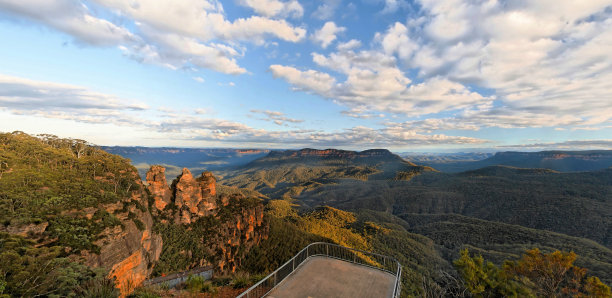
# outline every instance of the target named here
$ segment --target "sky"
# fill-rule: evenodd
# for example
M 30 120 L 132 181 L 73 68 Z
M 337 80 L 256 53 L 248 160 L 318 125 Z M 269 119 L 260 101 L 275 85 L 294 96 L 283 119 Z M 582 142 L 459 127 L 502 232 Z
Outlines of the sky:
M 612 149 L 612 0 L 599 1 L 545 0 L 532 1 L 462 0 L 323 0 L 315 1 L 289 0 L 0 0 L 0 132 L 22 131 L 32 134 L 47 133 L 86 140 L 97 145 L 265 148 L 336 148 L 358 150 L 373 148 L 420 152 L 492 150 Z

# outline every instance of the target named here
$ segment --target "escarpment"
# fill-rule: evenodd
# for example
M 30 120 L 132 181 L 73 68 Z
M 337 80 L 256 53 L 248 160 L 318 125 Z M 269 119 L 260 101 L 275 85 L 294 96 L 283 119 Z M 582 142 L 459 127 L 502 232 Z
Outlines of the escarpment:
M 62 139 L 52 135 L 31 136 L 20 132 L 0 134 L 1 162 L 6 170 L 0 176 L 0 207 L 0 216 L 2 223 L 0 231 L 19 236 L 35 243 L 34 248 L 57 252 L 40 271 L 33 271 L 32 276 L 24 279 L 36 284 L 37 280 L 56 277 L 65 280 L 73 280 L 74 286 L 70 282 L 54 285 L 54 288 L 63 287 L 66 293 L 92 277 L 86 270 L 40 273 L 67 258 L 76 264 L 108 269 L 107 277 L 113 279 L 123 295 L 127 294 L 132 287 L 139 284 L 153 272 L 154 263 L 158 261 L 162 250 L 162 237 L 152 229 L 154 221 L 148 209 L 148 195 L 136 169 L 127 160 L 103 151 L 82 140 Z M 3 276 L 28 276 L 26 271 L 10 271 L 20 267 L 5 266 L 0 267 Z M 46 296 L 49 294 L 35 292 L 43 286 L 31 285 L 28 296 Z M 26 251 L 22 247 L 17 251 Z
M 148 188 L 152 196 L 152 201 L 155 206 L 158 222 L 158 230 L 162 231 L 165 245 L 160 260 L 159 266 L 156 270 L 157 274 L 167 274 L 205 265 L 213 265 L 218 273 L 234 272 L 240 264 L 241 260 L 252 247 L 268 237 L 268 227 L 264 220 L 264 206 L 258 199 L 248 198 L 241 195 L 234 195 L 216 194 L 216 180 L 211 172 L 204 172 L 195 178 L 189 170 L 184 168 L 179 176 L 169 186 L 160 182 L 165 171 L 162 166 L 152 166 L 147 175 Z M 165 204 L 158 204 L 158 202 L 168 202 Z
M 147 197 L 140 179 L 135 180 L 141 191 L 133 193 L 132 197 L 128 200 L 113 204 L 104 205 L 102 209 L 120 220 L 121 224 L 113 227 L 106 228 L 101 234 L 101 239 L 95 242 L 100 248 L 99 253 L 84 252 L 85 264 L 94 267 L 103 267 L 109 269 L 109 277 L 114 278 L 118 287 L 123 295 L 127 295 L 136 286 L 140 284 L 152 274 L 154 263 L 159 260 L 163 245 L 162 237 L 157 233 L 153 232 L 153 219 L 150 213 L 146 208 L 147 204 Z

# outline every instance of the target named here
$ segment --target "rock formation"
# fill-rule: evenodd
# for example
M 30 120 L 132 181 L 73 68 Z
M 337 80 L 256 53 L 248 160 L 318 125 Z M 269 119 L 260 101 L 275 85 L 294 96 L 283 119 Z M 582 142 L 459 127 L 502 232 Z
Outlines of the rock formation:
M 243 195 L 217 195 L 216 188 L 216 180 L 211 172 L 204 172 L 195 179 L 189 170 L 184 168 L 179 176 L 175 179 L 170 187 L 156 182 L 154 177 L 165 172 L 162 166 L 152 166 L 147 175 L 150 191 L 154 198 L 154 202 L 162 201 L 161 194 L 171 193 L 169 203 L 171 207 L 164 210 L 164 217 L 175 219 L 171 222 L 161 220 L 165 224 L 181 224 L 190 228 L 199 218 L 206 217 L 214 218 L 215 225 L 208 236 L 198 240 L 206 246 L 207 255 L 214 256 L 216 272 L 234 272 L 240 264 L 240 261 L 250 249 L 268 236 L 268 227 L 264 222 L 264 208 L 262 203 L 247 200 Z M 206 260 L 193 259 L 190 266 L 209 262 Z M 185 251 L 185 258 L 191 258 L 192 254 L 190 251 Z M 181 268 L 185 270 L 192 268 Z
M 170 190 L 166 181 L 165 172 L 165 168 L 161 166 L 155 165 L 150 168 L 150 169 L 146 176 L 146 180 L 148 184 L 147 187 L 149 191 L 155 199 L 154 204 L 157 210 L 162 211 L 167 205 L 171 203 L 171 199 L 172 195 Z
M 168 204 L 173 204 L 178 212 L 175 216 L 175 222 L 183 224 L 191 224 L 195 218 L 213 214 L 215 209 L 217 209 L 216 186 L 216 180 L 211 172 L 204 172 L 196 179 L 188 169 L 184 168 L 181 173 L 173 182 L 171 187 L 169 187 L 164 176 L 165 170 L 162 166 L 154 165 L 150 169 L 147 175 L 148 188 L 154 199 L 154 204 L 159 211 L 163 211 Z

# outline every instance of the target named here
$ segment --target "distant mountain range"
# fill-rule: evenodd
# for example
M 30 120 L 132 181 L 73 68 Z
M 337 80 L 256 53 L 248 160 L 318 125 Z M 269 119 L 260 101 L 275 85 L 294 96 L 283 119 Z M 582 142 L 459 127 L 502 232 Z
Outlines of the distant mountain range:
M 413 175 L 423 172 L 434 170 L 427 167 L 419 166 L 407 161 L 385 149 L 375 149 L 358 152 L 333 149 L 320 150 L 312 149 L 304 149 L 300 150 L 272 151 L 266 156 L 253 161 L 246 165 L 231 171 L 226 171 L 222 182 L 227 185 L 255 190 L 272 198 L 277 198 L 289 196 L 295 196 L 306 189 L 312 189 L 324 184 L 333 183 L 338 179 L 375 180 L 385 180 L 394 179 L 401 173 L 409 173 Z
M 133 165 L 137 168 L 141 177 L 145 177 L 147 171 L 151 165 L 159 164 L 166 166 L 166 177 L 170 180 L 180 174 L 183 167 L 189 168 L 192 172 L 201 172 L 207 170 L 222 170 L 245 165 L 254 160 L 268 154 L 271 150 L 261 149 L 248 149 L 202 148 L 142 147 L 103 146 L 102 149 L 110 153 L 119 155 L 123 157 L 131 160 Z
M 498 165 L 512 166 L 523 168 L 544 168 L 562 172 L 568 172 L 591 171 L 605 169 L 612 166 L 612 150 L 596 150 L 592 151 L 552 151 L 530 152 L 500 152 L 488 157 L 484 154 L 461 154 L 439 155 L 404 155 L 404 158 L 418 164 L 427 165 L 443 172 L 460 172 L 477 169 L 489 166 Z M 479 161 L 478 157 L 483 157 Z

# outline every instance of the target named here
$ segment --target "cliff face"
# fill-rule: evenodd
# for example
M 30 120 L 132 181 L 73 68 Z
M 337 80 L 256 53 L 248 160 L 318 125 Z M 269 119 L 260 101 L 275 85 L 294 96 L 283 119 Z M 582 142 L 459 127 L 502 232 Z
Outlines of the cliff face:
M 154 263 L 159 259 L 163 244 L 161 235 L 153 232 L 153 220 L 151 214 L 146 208 L 148 204 L 146 191 L 136 172 L 133 172 L 137 191 L 132 192 L 132 198 L 111 204 L 102 205 L 101 208 L 110 214 L 114 214 L 121 222 L 121 225 L 107 228 L 100 234 L 101 238 L 94 243 L 100 247 L 99 254 L 85 251 L 81 253 L 85 260 L 85 264 L 92 267 L 104 267 L 110 270 L 109 277 L 114 278 L 123 296 L 129 294 L 134 287 L 141 284 L 152 272 Z M 94 209 L 88 211 L 87 218 L 93 214 Z
M 189 251 L 182 247 L 175 248 L 169 247 L 164 250 L 169 254 L 174 250 L 178 250 L 183 258 L 190 259 L 183 268 L 166 264 L 163 268 L 173 268 L 177 270 L 186 270 L 199 265 L 212 263 L 216 268 L 216 272 L 234 272 L 239 265 L 241 260 L 250 249 L 268 236 L 268 228 L 263 219 L 264 211 L 262 203 L 257 200 L 248 199 L 241 195 L 217 195 L 216 188 L 216 180 L 211 172 L 203 172 L 199 177 L 194 178 L 191 172 L 185 168 L 182 172 L 173 182 L 171 186 L 161 184 L 155 178 L 164 173 L 163 166 L 152 166 L 147 175 L 150 193 L 154 196 L 154 202 L 165 201 L 165 194 L 170 193 L 169 207 L 159 211 L 161 223 L 165 225 L 179 224 L 189 232 L 182 236 L 199 243 L 200 249 L 206 251 L 205 257 L 193 251 Z M 171 235 L 166 235 L 170 239 L 175 239 Z
M 172 195 L 168 186 L 165 175 L 165 167 L 153 165 L 147 174 L 146 179 L 148 183 L 147 187 L 149 191 L 153 196 L 155 200 L 154 205 L 158 211 L 162 211 L 167 205 L 171 203 L 171 199 Z
M 268 238 L 269 228 L 264 222 L 263 218 L 264 214 L 264 208 L 262 204 L 249 208 L 241 208 L 237 210 L 231 218 L 220 225 L 218 229 L 218 236 L 212 239 L 210 249 L 217 253 L 217 261 L 215 265 L 218 272 L 235 272 L 250 249 L 264 240 Z

